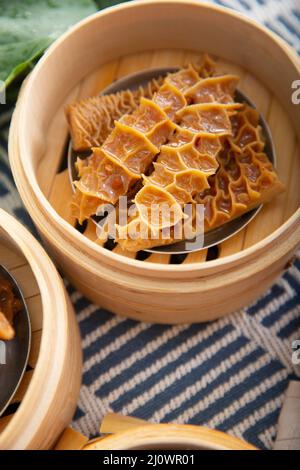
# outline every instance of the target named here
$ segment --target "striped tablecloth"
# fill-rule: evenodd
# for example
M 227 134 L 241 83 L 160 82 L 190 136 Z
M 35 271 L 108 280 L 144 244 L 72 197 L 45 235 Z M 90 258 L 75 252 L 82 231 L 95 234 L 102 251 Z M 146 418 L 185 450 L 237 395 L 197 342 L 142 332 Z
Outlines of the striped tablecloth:
M 73 427 L 90 436 L 97 435 L 101 419 L 109 410 L 135 416 L 155 422 L 171 422 L 200 424 L 226 431 L 247 440 L 260 448 L 271 448 L 276 434 L 276 427 L 285 391 L 289 380 L 300 376 L 299 366 L 292 365 L 292 341 L 300 338 L 300 254 L 294 264 L 270 290 L 254 304 L 232 315 L 209 324 L 172 326 L 163 326 L 140 323 L 113 315 L 92 304 L 66 282 L 67 287 L 76 311 L 81 330 L 84 359 L 83 382 L 77 410 L 73 420 Z M 217 4 L 234 8 L 260 21 L 280 35 L 300 53 L 300 0 L 215 0 Z M 7 156 L 7 140 L 11 111 L 0 106 L 0 206 L 14 215 L 35 233 L 33 225 L 21 202 L 13 182 Z

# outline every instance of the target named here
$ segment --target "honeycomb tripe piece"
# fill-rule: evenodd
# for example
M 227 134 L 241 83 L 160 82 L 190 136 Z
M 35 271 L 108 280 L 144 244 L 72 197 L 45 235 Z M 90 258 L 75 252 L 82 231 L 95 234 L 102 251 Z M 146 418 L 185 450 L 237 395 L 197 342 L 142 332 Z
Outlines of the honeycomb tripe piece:
M 209 187 L 207 179 L 217 171 L 218 165 L 216 158 L 222 147 L 222 139 L 232 134 L 231 117 L 242 105 L 235 103 L 226 104 L 214 102 L 191 105 L 178 112 L 177 115 L 180 121 L 175 134 L 168 144 L 161 147 L 161 151 L 154 165 L 154 170 L 149 177 L 144 177 L 144 186 L 136 195 L 134 202 L 136 207 L 135 215 L 129 218 L 128 224 L 118 225 L 118 235 L 117 240 L 121 247 L 130 251 L 137 251 L 159 245 L 173 242 L 171 228 L 183 221 L 186 217 L 184 210 L 186 204 L 193 204 L 195 194 Z M 165 233 L 169 227 L 169 238 Z
M 215 175 L 209 178 L 210 187 L 200 192 L 196 197 L 197 203 L 204 204 L 205 224 L 205 230 L 211 230 L 247 212 L 261 204 L 268 202 L 284 190 L 284 186 L 281 182 L 272 164 L 264 151 L 264 141 L 259 122 L 259 115 L 257 111 L 247 106 L 231 119 L 234 135 L 226 140 L 225 148 L 218 155 L 219 168 Z
M 112 94 L 93 96 L 70 104 L 66 106 L 65 112 L 70 131 L 73 149 L 79 152 L 88 151 L 93 147 L 101 146 L 114 127 L 114 121 L 120 119 L 123 115 L 132 113 L 139 105 L 142 97 L 151 99 L 163 83 L 165 77 L 159 77 L 151 80 L 145 85 L 133 90 L 123 90 Z M 215 63 L 209 56 L 205 55 L 199 64 L 192 64 L 198 74 L 203 78 L 211 76 L 215 70 Z
M 157 245 L 157 233 L 175 225 L 184 218 L 183 208 L 185 204 L 193 202 L 193 197 L 199 190 L 208 187 L 207 177 L 216 172 L 217 166 L 216 155 L 220 151 L 222 137 L 231 135 L 232 131 L 230 118 L 243 105 L 233 102 L 235 90 L 239 80 L 237 76 L 229 75 L 207 78 L 188 88 L 185 95 L 192 104 L 183 108 L 176 113 L 176 118 L 179 123 L 174 134 L 166 145 L 162 146 L 157 160 L 154 164 L 154 170 L 150 177 L 144 177 L 144 186 L 137 194 L 135 199 L 136 213 L 129 218 L 129 224 L 118 225 L 118 243 L 125 249 L 136 251 L 140 249 Z M 158 209 L 155 224 L 153 220 L 153 206 L 165 206 L 168 210 L 162 213 Z M 143 227 L 145 236 L 140 233 L 134 234 L 134 231 L 140 232 Z M 164 238 L 164 244 L 169 242 Z M 209 103 L 202 103 L 207 99 Z M 156 236 L 149 237 L 149 233 Z
M 112 94 L 95 96 L 76 102 L 70 104 L 66 107 L 65 112 L 69 126 L 73 149 L 78 152 L 87 151 L 94 147 L 102 145 L 108 135 L 114 129 L 114 121 L 119 119 L 125 114 L 133 112 L 139 105 L 141 97 L 152 98 L 154 93 L 159 89 L 163 82 L 163 76 L 148 82 L 145 87 L 140 87 L 135 90 L 125 90 Z
M 261 204 L 270 201 L 284 190 L 284 186 L 280 181 L 272 164 L 263 150 L 265 145 L 264 138 L 259 122 L 259 115 L 256 110 L 246 105 L 230 118 L 232 129 L 232 136 L 226 136 L 221 151 L 216 154 L 219 166 L 215 174 L 208 176 L 209 187 L 194 195 L 195 202 L 204 205 L 204 230 L 208 231 L 221 225 L 245 213 Z M 169 238 L 164 237 L 164 228 L 158 233 L 136 217 L 132 222 L 131 230 L 136 229 L 136 240 L 118 240 L 124 249 L 135 251 L 168 244 L 181 240 L 182 231 L 176 231 L 176 224 L 171 229 Z M 194 210 L 192 217 L 196 216 Z M 152 243 L 151 236 L 155 239 Z M 194 234 L 196 229 L 194 225 Z
M 115 122 L 115 127 L 101 147 L 93 150 L 93 154 L 83 161 L 78 160 L 77 165 L 79 176 L 79 180 L 75 182 L 76 192 L 72 202 L 72 212 L 80 223 L 94 214 L 95 202 L 98 197 L 99 206 L 105 203 L 116 204 L 120 196 L 125 195 L 147 170 L 164 143 L 168 141 L 175 128 L 174 120 L 177 112 L 188 104 L 184 94 L 198 82 L 202 79 L 192 66 L 190 66 L 166 77 L 163 84 L 155 94 L 152 100 L 141 98 L 139 107 L 130 115 L 124 115 L 120 120 Z M 88 202 L 86 198 L 93 198 Z
M 235 75 L 228 74 L 226 75 L 209 77 L 202 81 L 197 83 L 187 91 L 186 95 L 186 99 L 191 102 L 196 103 L 208 103 L 213 102 L 224 103 L 228 103 L 232 102 L 233 98 L 237 85 L 239 81 L 239 77 Z
M 118 227 L 118 242 L 125 250 L 136 251 L 158 245 L 167 244 L 168 228 L 170 237 L 173 232 L 172 228 L 186 217 L 183 211 L 186 204 L 194 202 L 194 196 L 200 188 L 208 188 L 208 176 L 214 174 L 218 166 L 216 156 L 221 148 L 220 139 L 213 137 L 209 134 L 195 135 L 192 141 L 181 145 L 167 145 L 162 147 L 158 160 L 154 164 L 154 170 L 149 177 L 144 177 L 144 186 L 135 196 L 135 201 L 136 212 L 127 225 Z M 205 149 L 204 154 L 200 153 Z
M 244 106 L 238 103 L 228 103 L 226 104 L 214 102 L 215 103 L 208 103 L 194 104 L 186 107 L 178 112 L 177 116 L 180 122 L 180 127 L 183 129 L 187 129 L 191 134 L 202 133 L 209 133 L 218 136 L 230 135 L 232 131 L 230 117 L 236 113 L 237 110 Z

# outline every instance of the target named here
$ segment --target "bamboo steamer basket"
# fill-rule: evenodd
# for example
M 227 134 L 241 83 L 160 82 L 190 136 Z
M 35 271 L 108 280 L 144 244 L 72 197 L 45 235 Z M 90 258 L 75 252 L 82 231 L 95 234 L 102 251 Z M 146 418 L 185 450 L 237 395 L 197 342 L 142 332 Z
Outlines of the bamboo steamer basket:
M 183 450 L 256 450 L 253 446 L 241 440 L 221 432 L 202 427 L 187 425 L 165 424 L 158 424 L 156 425 L 146 425 L 95 440 L 86 445 L 82 450 Z
M 227 9 L 190 0 L 157 0 L 152 1 L 137 1 L 107 9 L 84 20 L 59 39 L 48 51 L 33 71 L 23 90 L 15 111 L 9 139 L 10 160 L 15 180 L 22 198 L 53 258 L 73 284 L 91 300 L 118 314 L 149 322 L 172 323 L 198 322 L 212 320 L 242 307 L 255 299 L 269 287 L 288 265 L 300 242 L 300 193 L 298 184 L 300 173 L 299 145 L 297 139 L 300 135 L 300 107 L 291 103 L 292 81 L 300 78 L 299 57 L 278 37 L 253 21 Z M 152 67 L 179 65 L 198 58 L 203 51 L 217 56 L 219 70 L 238 73 L 241 78 L 240 88 L 254 101 L 267 118 L 273 134 L 277 153 L 279 174 L 286 186 L 286 192 L 264 208 L 248 227 L 212 251 L 202 250 L 179 259 L 167 255 L 153 254 L 146 259 L 135 259 L 132 253 L 122 252 L 117 245 L 112 251 L 94 243 L 96 237 L 94 223 L 89 223 L 83 234 L 77 230 L 69 209 L 71 190 L 64 161 L 68 132 L 64 112 L 64 105 L 73 100 L 96 94 L 115 79 L 138 70 Z
M 140 419 L 128 416 L 124 416 L 114 413 L 108 413 L 103 420 L 100 429 L 100 433 L 108 435 L 90 441 L 84 436 L 71 428 L 67 428 L 64 432 L 56 445 L 55 450 L 257 450 L 254 446 L 238 438 L 222 432 L 200 426 L 191 425 L 165 424 L 152 424 Z
M 73 309 L 61 280 L 53 264 L 43 249 L 30 233 L 10 215 L 0 209 L 0 261 L 9 269 L 21 288 L 27 304 L 32 328 L 32 343 L 26 372 L 4 416 L 0 417 L 0 449 L 47 449 L 52 447 L 65 427 L 69 424 L 76 407 L 81 379 L 81 349 L 79 333 Z

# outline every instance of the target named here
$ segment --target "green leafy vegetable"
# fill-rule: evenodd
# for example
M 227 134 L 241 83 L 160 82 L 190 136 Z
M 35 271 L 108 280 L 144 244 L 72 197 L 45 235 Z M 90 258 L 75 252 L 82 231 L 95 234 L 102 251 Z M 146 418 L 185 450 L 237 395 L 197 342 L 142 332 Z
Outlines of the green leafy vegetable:
M 16 78 L 25 74 L 34 65 L 35 61 L 51 43 L 54 40 L 73 24 L 96 11 L 95 3 L 91 0 L 0 0 L 0 78 L 7 86 Z
M 128 1 L 129 0 L 109 0 L 111 1 L 105 0 L 95 0 L 96 6 L 97 4 L 98 9 L 102 9 L 108 7 Z

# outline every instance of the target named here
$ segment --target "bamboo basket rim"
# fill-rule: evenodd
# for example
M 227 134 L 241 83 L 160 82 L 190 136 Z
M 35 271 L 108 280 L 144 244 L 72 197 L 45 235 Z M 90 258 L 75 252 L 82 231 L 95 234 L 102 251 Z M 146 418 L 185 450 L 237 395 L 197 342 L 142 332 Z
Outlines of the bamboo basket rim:
M 258 450 L 256 447 L 243 440 L 220 431 L 200 426 L 184 424 L 168 424 L 163 423 L 157 424 L 136 425 L 136 427 L 100 438 L 93 439 L 83 447 L 83 450 L 93 450 L 93 447 L 99 443 L 99 450 L 129 450 L 136 447 L 159 444 L 162 445 L 192 445 L 200 447 L 209 446 L 209 450 Z M 123 445 L 123 447 L 118 446 Z
M 31 436 L 21 436 L 22 441 L 30 442 L 31 437 L 38 429 L 43 417 L 47 416 L 49 405 L 53 398 L 53 393 L 47 393 L 47 386 L 45 381 L 40 379 L 44 374 L 44 363 L 52 363 L 51 374 L 47 374 L 48 383 L 51 383 L 51 389 L 55 391 L 61 378 L 58 370 L 62 371 L 66 360 L 68 329 L 69 323 L 67 313 L 67 300 L 65 295 L 62 281 L 57 272 L 53 263 L 39 243 L 27 229 L 11 215 L 0 209 L 1 228 L 11 241 L 17 245 L 28 263 L 39 287 L 43 311 L 43 318 L 42 335 L 38 360 L 31 381 L 14 417 L 0 434 L 0 449 L 1 442 L 5 442 L 8 437 L 13 431 L 12 427 L 24 428 L 30 418 Z M 27 409 L 31 401 L 31 392 L 40 389 L 40 402 L 36 404 L 35 414 L 28 416 Z M 49 357 L 48 343 L 54 332 L 53 321 L 53 313 L 58 311 L 55 348 L 51 352 L 53 356 Z M 45 295 L 49 301 L 45 302 Z M 41 268 L 42 263 L 46 269 Z M 48 294 L 52 289 L 52 295 Z
M 125 257 L 120 254 L 109 251 L 83 236 L 56 212 L 41 190 L 33 170 L 29 163 L 28 152 L 26 148 L 26 136 L 23 132 L 19 132 L 19 145 L 25 152 L 25 157 L 21 159 L 24 170 L 24 175 L 36 199 L 36 204 L 41 206 L 54 221 L 78 244 L 82 243 L 95 253 L 104 256 L 109 264 L 114 264 L 117 260 L 119 264 L 124 265 L 124 269 L 129 266 L 136 269 L 141 268 L 150 273 L 158 269 L 163 272 L 180 273 L 189 272 L 208 273 L 216 267 L 224 267 L 228 268 L 236 262 L 243 263 L 254 253 L 264 250 L 288 230 L 292 230 L 293 226 L 300 218 L 300 207 L 284 223 L 268 236 L 240 252 L 205 263 L 199 262 L 183 265 L 156 263 L 154 267 L 153 264 Z M 149 4 L 182 4 L 196 7 L 203 10 L 212 10 L 239 20 L 253 28 L 257 29 L 279 47 L 283 53 L 292 63 L 298 76 L 300 76 L 300 63 L 296 54 L 287 43 L 265 27 L 241 13 L 233 11 L 221 6 L 205 3 L 200 3 L 195 0 L 150 0 L 138 0 L 134 2 L 126 3 L 109 7 L 104 10 L 91 15 L 71 28 L 52 44 L 31 73 L 19 98 L 17 107 L 20 114 L 19 122 L 23 122 L 30 106 L 30 96 L 35 78 L 49 56 L 71 35 L 75 34 L 87 25 L 116 11 L 137 8 Z M 10 138 L 12 134 L 12 127 L 17 124 L 14 119 L 10 131 Z

